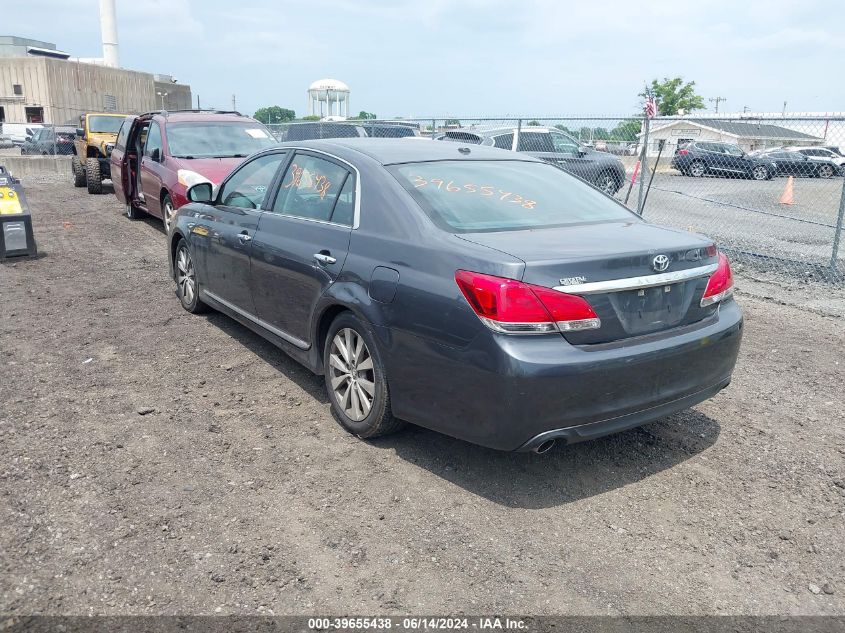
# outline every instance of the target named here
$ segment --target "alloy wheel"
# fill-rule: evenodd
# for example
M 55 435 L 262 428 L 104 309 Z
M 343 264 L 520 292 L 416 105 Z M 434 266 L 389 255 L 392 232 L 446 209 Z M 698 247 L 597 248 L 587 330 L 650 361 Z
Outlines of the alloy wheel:
M 703 176 L 705 172 L 705 168 L 703 164 L 699 161 L 694 161 L 690 167 L 690 171 L 691 175 L 695 177 L 699 177 Z
M 196 295 L 196 276 L 191 256 L 186 246 L 179 247 L 176 259 L 176 276 L 177 286 L 181 296 L 188 305 L 192 304 Z
M 834 174 L 833 168 L 828 165 L 822 165 L 819 169 L 818 173 L 819 177 L 827 179 L 827 178 L 831 178 Z
M 166 232 L 170 232 L 172 222 L 175 211 L 174 207 L 169 197 L 165 201 L 163 208 L 163 219 Z
M 762 166 L 757 166 L 752 170 L 752 175 L 755 180 L 764 180 L 768 177 L 768 172 L 766 168 Z
M 603 173 L 596 179 L 595 183 L 598 189 L 611 196 L 615 194 L 617 189 L 615 180 L 611 174 Z
M 336 333 L 331 343 L 329 359 L 330 384 L 338 407 L 351 419 L 357 422 L 366 418 L 372 407 L 375 396 L 375 380 L 373 359 L 362 337 L 352 328 L 343 328 Z

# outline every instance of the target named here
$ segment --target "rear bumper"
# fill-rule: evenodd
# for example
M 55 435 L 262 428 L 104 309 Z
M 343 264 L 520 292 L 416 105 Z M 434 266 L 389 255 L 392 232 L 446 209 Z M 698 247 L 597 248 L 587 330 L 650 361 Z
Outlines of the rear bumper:
M 516 337 L 483 332 L 465 349 L 446 348 L 394 330 L 378 332 L 383 344 L 394 412 L 400 418 L 474 443 L 501 450 L 530 450 L 551 437 L 574 443 L 651 422 L 713 396 L 730 382 L 742 335 L 742 314 L 736 302 L 728 301 L 710 320 L 668 333 L 602 345 L 572 346 L 559 335 Z

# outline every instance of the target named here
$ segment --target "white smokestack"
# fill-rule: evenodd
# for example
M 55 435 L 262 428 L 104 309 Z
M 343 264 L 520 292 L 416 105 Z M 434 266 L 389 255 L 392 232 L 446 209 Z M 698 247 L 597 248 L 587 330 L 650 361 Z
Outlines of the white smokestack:
M 119 67 L 118 40 L 116 22 L 116 17 L 115 0 L 100 0 L 100 15 L 104 65 L 111 67 Z

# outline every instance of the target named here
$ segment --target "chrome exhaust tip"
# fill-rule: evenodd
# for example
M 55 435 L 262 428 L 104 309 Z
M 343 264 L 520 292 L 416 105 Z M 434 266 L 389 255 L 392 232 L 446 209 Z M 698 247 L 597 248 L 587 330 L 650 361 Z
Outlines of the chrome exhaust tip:
M 547 452 L 553 448 L 556 443 L 556 439 L 549 439 L 544 441 L 534 448 L 533 451 L 538 454 L 543 454 Z

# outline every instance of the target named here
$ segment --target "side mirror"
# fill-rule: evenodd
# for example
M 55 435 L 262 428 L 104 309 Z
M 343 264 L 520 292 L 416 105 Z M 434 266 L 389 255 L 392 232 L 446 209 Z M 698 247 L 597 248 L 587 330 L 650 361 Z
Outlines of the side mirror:
M 203 182 L 194 185 L 187 190 L 187 197 L 191 202 L 210 203 L 212 200 L 212 184 L 208 182 Z
M 77 137 L 84 137 L 85 133 L 83 128 L 76 128 L 76 130 L 75 132 Z
M 151 160 L 155 162 L 161 162 L 161 152 L 159 148 L 154 148 L 150 155 Z

